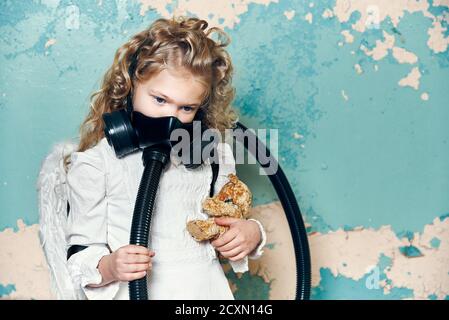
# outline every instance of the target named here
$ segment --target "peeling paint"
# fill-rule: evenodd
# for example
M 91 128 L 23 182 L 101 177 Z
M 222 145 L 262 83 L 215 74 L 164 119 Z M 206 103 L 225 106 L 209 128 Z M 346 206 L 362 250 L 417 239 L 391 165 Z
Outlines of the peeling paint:
M 89 79 L 97 79 L 99 71 L 115 46 L 134 30 L 146 26 L 151 17 L 187 13 L 208 18 L 212 25 L 228 28 L 234 41 L 232 48 L 239 74 L 236 106 L 251 123 L 279 125 L 284 137 L 283 153 L 280 158 L 306 217 L 311 220 L 306 225 L 312 250 L 314 291 L 317 298 L 369 298 L 448 299 L 448 213 L 442 215 L 421 232 L 411 231 L 395 232 L 394 228 L 418 228 L 446 210 L 444 199 L 444 173 L 446 137 L 435 129 L 446 116 L 444 108 L 447 95 L 442 88 L 447 72 L 448 22 L 447 1 L 379 1 L 339 1 L 298 4 L 294 2 L 266 1 L 119 1 L 109 2 L 98 0 L 89 5 L 80 3 L 72 6 L 57 0 L 44 0 L 9 6 L 7 13 L 8 21 L 1 21 L 4 38 L 5 76 L 1 89 L 0 110 L 7 119 L 8 112 L 28 103 L 24 97 L 36 101 L 55 84 L 64 93 L 51 95 L 55 101 L 70 101 L 68 108 L 87 106 L 79 96 L 93 86 Z M 5 214 L 0 223 L 8 228 L 20 217 L 31 222 L 36 221 L 35 205 L 22 205 L 33 200 L 31 182 L 36 172 L 37 162 L 50 142 L 75 128 L 75 119 L 61 129 L 61 119 L 66 119 L 67 110 L 58 116 L 59 104 L 49 104 L 42 115 L 51 123 L 44 124 L 38 113 L 32 112 L 33 132 L 23 128 L 23 148 L 37 154 L 33 161 L 19 154 L 5 163 L 23 166 L 17 159 L 26 158 L 26 169 L 19 173 L 6 169 L 0 183 Z M 234 293 L 242 289 L 247 294 L 253 280 L 259 297 L 291 298 L 294 291 L 293 275 L 294 267 L 288 229 L 279 203 L 255 208 L 271 231 L 265 257 L 250 263 L 251 275 L 229 279 Z M 36 225 L 26 226 L 21 220 L 18 231 L 0 231 L 0 295 L 27 299 L 47 297 L 48 277 L 38 243 Z M 414 184 L 404 193 L 400 192 L 418 161 L 416 184 L 424 185 L 422 197 L 437 205 L 433 206 L 421 201 L 419 210 L 410 213 L 399 202 L 406 196 L 418 199 Z M 370 211 L 369 196 L 392 204 L 388 210 Z M 273 200 L 267 186 L 254 192 L 261 204 Z M 366 162 L 363 153 L 371 150 L 361 146 L 375 142 L 376 160 Z M 404 154 L 387 148 L 388 144 L 400 146 L 400 152 L 421 151 L 412 157 L 397 159 Z M 381 191 L 381 187 L 390 188 L 398 193 L 396 204 Z M 104 48 L 90 60 L 85 47 Z M 325 116 L 310 123 L 306 123 L 317 110 Z M 27 260 L 18 252 L 18 246 L 29 248 Z M 254 106 L 286 105 L 281 109 L 259 109 Z M 359 195 L 367 203 L 366 208 L 356 207 Z M 351 171 L 343 166 L 351 167 L 361 178 L 352 181 Z M 39 83 L 43 74 L 53 80 L 44 85 Z M 369 174 L 356 163 L 366 163 L 373 173 Z M 11 190 L 24 190 L 18 202 Z M 419 91 L 397 89 L 396 82 Z M 95 15 L 96 11 L 118 12 L 109 15 Z M 74 78 L 67 77 L 67 70 L 78 71 Z M 253 60 L 253 56 L 262 57 L 265 65 Z M 370 139 L 371 129 L 375 129 L 377 138 Z M 73 95 L 67 95 L 67 87 L 73 87 Z M 4 146 L 16 152 L 16 144 Z M 343 157 L 344 162 L 333 161 L 333 157 Z M 428 82 L 420 84 L 422 72 Z M 20 66 L 19 73 L 7 66 Z M 265 28 L 266 17 L 270 17 L 270 26 Z M 381 122 L 384 133 L 376 130 Z M 354 190 L 340 191 L 355 185 Z M 32 136 L 39 131 L 47 135 Z M 404 184 L 393 184 L 403 178 Z M 395 135 L 400 128 L 402 135 Z
M 429 94 L 425 92 L 423 92 L 420 97 L 422 97 L 420 98 L 424 101 L 428 101 L 429 99 Z
M 373 268 L 379 268 L 379 275 L 383 275 L 378 284 L 385 294 L 389 294 L 397 288 L 408 289 L 416 299 L 422 299 L 434 293 L 440 300 L 449 294 L 449 220 L 443 221 L 436 217 L 432 224 L 425 226 L 423 233 L 416 233 L 404 232 L 405 237 L 394 233 L 390 226 L 384 226 L 379 229 L 365 228 L 361 226 L 354 228 L 348 226 L 342 229 L 324 234 L 317 232 L 309 233 L 309 241 L 312 258 L 312 286 L 317 288 L 320 284 L 320 270 L 328 269 L 334 277 L 341 276 L 359 282 L 372 272 Z M 276 279 L 278 272 L 284 272 L 274 263 L 275 259 L 284 258 L 276 261 L 291 261 L 286 260 L 290 252 L 284 252 L 293 248 L 286 246 L 288 232 L 286 222 L 281 219 L 282 208 L 278 202 L 254 208 L 252 212 L 253 217 L 259 219 L 267 226 L 267 235 L 269 240 L 282 243 L 276 253 L 267 248 L 268 254 L 256 262 L 257 266 L 253 271 L 266 279 Z M 422 243 L 429 242 L 428 238 L 434 239 L 436 235 L 441 242 L 438 249 L 433 248 L 427 249 Z M 272 286 L 277 286 L 277 281 L 273 281 Z M 406 252 L 408 256 L 404 256 L 402 252 Z M 288 279 L 284 278 L 285 284 Z M 269 219 L 276 217 L 279 219 Z
M 355 71 L 356 69 L 357 74 L 362 74 L 363 72 L 363 70 L 361 66 L 359 65 L 361 64 L 355 64 L 354 67 Z
M 394 47 L 392 50 L 393 57 L 400 63 L 404 63 L 413 64 L 417 62 L 418 61 L 418 57 L 414 54 L 411 52 L 410 52 L 403 48 L 398 47 Z
M 334 14 L 332 10 L 328 8 L 327 8 L 323 11 L 322 16 L 325 19 L 329 19 L 335 16 L 334 15 Z
M 333 13 L 338 19 L 342 23 L 348 22 L 352 14 L 356 12 L 360 13 L 360 18 L 354 23 L 351 26 L 353 30 L 362 33 L 369 29 L 374 28 L 379 29 L 380 24 L 390 18 L 393 25 L 393 30 L 397 30 L 398 24 L 406 12 L 411 14 L 419 12 L 425 17 L 432 20 L 432 26 L 427 30 L 428 37 L 427 46 L 435 53 L 439 53 L 446 52 L 449 45 L 449 36 L 445 36 L 447 28 L 442 25 L 441 21 L 448 19 L 448 15 L 446 11 L 442 15 L 436 16 L 429 11 L 429 2 L 425 0 L 407 1 L 409 0 L 396 0 L 393 6 L 389 0 L 378 0 L 369 2 L 353 0 L 336 0 L 335 5 L 332 10 Z M 383 29 L 384 41 L 377 40 L 375 48 L 370 50 L 363 45 L 359 48 L 366 54 L 376 60 L 380 60 L 384 58 L 388 55 L 389 50 L 392 50 L 393 57 L 400 63 L 417 64 L 418 58 L 416 54 L 399 47 L 394 47 L 394 36 L 389 35 Z M 416 90 L 419 86 L 419 71 L 413 69 L 411 74 L 406 78 L 400 80 L 399 86 L 410 86 Z M 446 6 L 447 4 L 442 2 L 433 3 L 433 6 Z
M 292 10 L 288 11 L 284 11 L 284 14 L 287 18 L 289 20 L 293 19 L 295 15 L 295 10 Z
M 431 28 L 429 28 L 428 32 L 429 38 L 427 43 L 428 47 L 432 49 L 435 53 L 441 53 L 446 51 L 448 47 L 449 43 L 449 36 L 445 37 L 444 34 L 447 30 L 448 29 L 443 27 L 440 21 L 434 21 Z
M 411 87 L 416 90 L 418 90 L 419 86 L 419 80 L 421 76 L 421 74 L 418 68 L 419 67 L 414 67 L 407 76 L 401 79 L 398 83 L 399 85 L 403 87 L 407 86 Z
M 340 33 L 344 36 L 346 44 L 347 43 L 353 43 L 354 39 L 354 37 L 350 32 L 349 30 L 344 30 Z
M 394 36 L 389 34 L 385 31 L 383 31 L 384 41 L 378 40 L 377 39 L 375 47 L 371 50 L 370 50 L 363 45 L 361 45 L 361 49 L 366 55 L 371 57 L 375 60 L 380 60 L 384 58 L 384 57 L 388 55 L 388 51 L 393 48 L 395 42 L 395 38 Z
M 355 0 L 337 0 L 333 9 L 335 16 L 337 16 L 340 22 L 347 22 L 351 16 L 356 11 L 360 13 L 360 18 L 356 23 L 352 25 L 353 29 L 359 32 L 365 32 L 371 19 L 373 19 L 372 10 L 376 11 L 375 18 L 379 21 L 374 21 L 378 24 L 388 18 L 390 18 L 394 26 L 397 27 L 400 20 L 403 16 L 405 12 L 413 13 L 416 12 L 422 12 L 425 17 L 433 18 L 432 14 L 428 12 L 429 5 L 427 0 L 418 0 L 414 1 L 402 0 L 396 0 L 393 6 L 390 0 L 361 1 Z
M 56 39 L 49 39 L 45 44 L 45 48 L 47 48 L 55 44 L 56 43 Z
M 310 24 L 312 24 L 313 20 L 313 14 L 309 12 L 309 14 L 308 12 L 305 16 L 305 20 Z
M 172 16 L 172 14 L 179 15 L 186 15 L 191 14 L 201 17 L 208 17 L 209 26 L 214 26 L 227 27 L 231 29 L 240 22 L 239 16 L 247 12 L 249 5 L 256 4 L 267 6 L 273 3 L 278 3 L 280 0 L 221 0 L 213 1 L 191 0 L 181 0 L 177 1 L 173 13 L 167 10 L 167 5 L 172 3 L 172 0 L 138 0 L 141 4 L 140 15 L 143 16 L 148 12 L 146 11 L 153 9 L 160 15 L 167 18 Z
M 54 299 L 50 289 L 50 279 L 49 270 L 39 241 L 38 234 L 39 228 L 37 224 L 26 226 L 21 218 L 17 222 L 18 231 L 14 232 L 13 228 L 8 228 L 0 232 L 0 285 L 14 284 L 15 289 L 9 293 L 8 298 L 15 299 Z

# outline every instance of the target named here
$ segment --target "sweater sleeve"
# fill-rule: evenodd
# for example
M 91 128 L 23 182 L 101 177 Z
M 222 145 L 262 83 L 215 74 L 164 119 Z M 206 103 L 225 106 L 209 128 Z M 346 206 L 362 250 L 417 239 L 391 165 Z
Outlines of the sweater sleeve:
M 67 262 L 69 272 L 75 287 L 81 288 L 88 299 L 113 299 L 119 288 L 119 281 L 113 282 L 101 287 L 89 287 L 88 284 L 101 284 L 102 277 L 97 267 L 101 258 L 111 252 L 107 243 L 107 207 L 105 164 L 99 145 L 83 152 L 74 152 L 71 156 L 71 165 L 67 174 L 68 198 L 70 208 L 67 227 L 67 240 L 68 246 L 75 245 L 83 245 L 88 247 L 72 255 Z
M 214 188 L 214 196 L 216 196 L 222 188 L 229 180 L 228 175 L 232 173 L 232 174 L 236 174 L 235 161 L 231 146 L 227 143 L 222 142 L 217 145 L 217 150 L 219 165 L 219 170 L 216 182 Z
M 248 255 L 249 259 L 254 260 L 258 259 L 263 255 L 264 251 L 262 250 L 266 243 L 267 239 L 266 233 L 263 226 L 261 222 L 255 219 L 251 218 L 252 219 L 247 219 L 250 220 L 254 221 L 258 224 L 261 235 L 261 240 L 258 246 Z

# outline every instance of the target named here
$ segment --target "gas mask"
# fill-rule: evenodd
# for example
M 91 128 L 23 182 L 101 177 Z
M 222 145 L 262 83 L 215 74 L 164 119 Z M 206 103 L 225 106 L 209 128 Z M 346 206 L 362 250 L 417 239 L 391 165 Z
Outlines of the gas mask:
M 203 150 L 207 147 L 211 152 L 209 154 L 214 155 L 216 143 L 216 139 L 213 135 L 211 140 L 203 141 L 203 133 L 207 129 L 202 120 L 202 112 L 198 111 L 194 120 L 190 123 L 183 123 L 177 118 L 172 116 L 162 117 L 149 117 L 139 112 L 133 111 L 130 113 L 124 109 L 103 115 L 105 127 L 105 135 L 109 144 L 114 150 L 117 157 L 121 158 L 127 155 L 148 147 L 158 148 L 176 152 L 181 159 L 181 162 L 189 169 L 194 169 L 200 166 L 203 162 Z
M 109 144 L 114 150 L 117 157 L 121 158 L 127 155 L 149 147 L 164 149 L 168 152 L 174 151 L 181 158 L 181 162 L 189 169 L 194 169 L 200 166 L 206 158 L 215 156 L 217 143 L 220 137 L 218 132 L 213 131 L 208 140 L 203 141 L 203 132 L 208 129 L 203 120 L 204 116 L 204 111 L 201 107 L 197 112 L 194 119 L 191 123 L 183 123 L 177 118 L 173 116 L 159 117 L 151 117 L 133 110 L 131 91 L 127 97 L 127 104 L 126 108 L 109 113 L 103 115 L 104 127 L 105 135 Z M 130 78 L 133 74 L 136 63 L 134 58 L 129 69 Z

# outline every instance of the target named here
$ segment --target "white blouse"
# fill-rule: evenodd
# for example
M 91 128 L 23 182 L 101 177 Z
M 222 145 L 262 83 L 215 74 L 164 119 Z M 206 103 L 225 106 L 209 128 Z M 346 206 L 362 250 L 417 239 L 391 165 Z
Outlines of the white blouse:
M 86 286 L 90 284 L 100 284 L 102 279 L 97 267 L 99 260 L 104 256 L 129 243 L 133 211 L 140 181 L 144 168 L 142 160 L 142 151 L 118 159 L 104 137 L 97 145 L 83 152 L 74 152 L 71 156 L 71 165 L 67 174 L 69 208 L 67 245 L 85 245 L 89 247 L 73 255 L 68 261 L 68 269 L 76 288 L 81 288 L 87 299 L 111 299 L 124 300 L 129 299 L 128 282 L 118 281 L 96 288 Z M 150 230 L 149 248 L 155 251 L 155 255 L 152 259 L 152 269 L 147 276 L 149 299 L 234 299 L 216 252 L 210 241 L 196 242 L 186 229 L 186 222 L 195 219 L 207 219 L 208 215 L 201 210 L 201 205 L 204 199 L 209 196 L 212 171 L 209 160 L 195 170 L 190 170 L 181 164 L 179 157 L 172 151 L 169 162 L 163 170 L 156 196 Z M 228 180 L 228 173 L 235 173 L 235 163 L 230 144 L 220 143 L 217 148 L 219 157 L 220 167 L 214 190 L 215 196 Z M 266 240 L 266 235 L 263 227 L 259 221 L 252 219 L 258 223 L 261 233 L 261 242 L 251 254 L 241 260 L 229 262 L 235 272 L 244 272 L 248 270 L 248 258 L 257 259 L 261 257 Z

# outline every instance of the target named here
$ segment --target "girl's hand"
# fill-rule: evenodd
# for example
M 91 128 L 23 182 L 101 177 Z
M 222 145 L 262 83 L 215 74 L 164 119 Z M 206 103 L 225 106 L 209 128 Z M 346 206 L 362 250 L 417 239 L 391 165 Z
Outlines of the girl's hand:
M 231 227 L 227 231 L 218 238 L 210 243 L 219 251 L 223 257 L 228 258 L 232 261 L 240 260 L 246 256 L 255 249 L 260 242 L 261 238 L 260 230 L 258 225 L 255 221 L 226 217 L 220 217 L 214 219 L 217 224 Z
M 103 257 L 100 261 L 99 267 L 101 275 L 109 275 L 109 277 L 116 281 L 130 281 L 143 278 L 152 267 L 151 258 L 155 255 L 154 251 L 148 249 L 142 246 L 136 245 L 127 245 L 118 249 L 109 255 Z M 105 259 L 105 261 L 101 260 Z

